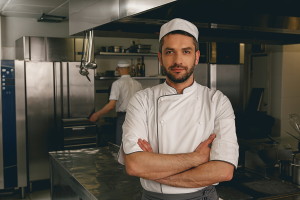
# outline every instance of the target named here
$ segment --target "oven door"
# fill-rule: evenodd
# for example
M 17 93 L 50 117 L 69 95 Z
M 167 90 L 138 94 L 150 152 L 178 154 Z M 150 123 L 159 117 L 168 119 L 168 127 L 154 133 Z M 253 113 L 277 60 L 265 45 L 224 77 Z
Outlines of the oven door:
M 87 121 L 77 120 L 79 121 L 75 121 L 73 120 L 71 124 L 69 121 L 63 120 L 63 133 L 64 139 L 63 144 L 64 142 L 64 149 L 75 149 L 92 147 L 96 147 L 97 145 L 97 125 L 93 123 Z

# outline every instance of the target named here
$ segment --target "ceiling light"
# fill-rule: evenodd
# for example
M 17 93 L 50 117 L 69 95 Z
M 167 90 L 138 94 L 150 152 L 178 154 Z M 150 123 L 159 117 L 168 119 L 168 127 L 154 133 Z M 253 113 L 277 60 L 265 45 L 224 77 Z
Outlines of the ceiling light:
M 52 15 L 42 14 L 42 16 L 36 21 L 41 22 L 46 22 L 53 23 L 57 23 L 61 22 L 67 18 L 63 16 L 56 16 Z

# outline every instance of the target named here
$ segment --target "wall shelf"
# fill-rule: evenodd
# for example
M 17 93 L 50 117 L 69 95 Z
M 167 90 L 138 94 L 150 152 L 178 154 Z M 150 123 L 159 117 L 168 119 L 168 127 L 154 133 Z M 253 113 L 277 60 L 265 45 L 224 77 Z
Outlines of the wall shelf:
M 142 80 L 161 80 L 167 78 L 164 76 L 151 76 L 149 77 L 132 77 L 133 79 Z M 95 76 L 95 80 L 116 80 L 120 78 L 121 77 L 105 77 Z
M 149 56 L 156 57 L 157 55 L 157 53 L 122 53 L 106 52 L 100 52 L 94 55 L 97 56 Z

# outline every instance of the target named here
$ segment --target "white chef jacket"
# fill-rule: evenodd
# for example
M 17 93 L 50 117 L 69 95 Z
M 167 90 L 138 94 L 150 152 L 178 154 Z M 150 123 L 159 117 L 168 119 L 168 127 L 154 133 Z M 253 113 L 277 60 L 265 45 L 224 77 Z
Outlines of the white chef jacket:
M 125 154 L 142 151 L 137 142 L 139 138 L 147 140 L 150 144 L 154 152 L 164 154 L 172 154 L 193 152 L 200 143 L 208 138 L 212 133 L 216 133 L 217 137 L 213 141 L 210 154 L 210 160 L 218 160 L 228 162 L 232 164 L 236 167 L 238 163 L 238 146 L 235 127 L 235 116 L 229 99 L 219 91 L 210 89 L 195 82 L 189 87 L 184 89 L 183 94 L 177 94 L 176 90 L 169 86 L 166 82 L 164 83 L 138 92 L 131 100 L 127 108 L 127 112 L 125 121 L 123 125 L 123 133 L 122 146 L 119 155 L 119 162 L 123 163 L 123 158 L 121 153 L 122 147 Z M 168 194 L 187 193 L 198 191 L 203 188 L 182 188 L 165 185 L 149 180 L 141 179 L 141 183 L 144 189 L 149 191 Z
M 137 91 L 142 90 L 142 85 L 137 81 L 130 77 L 132 76 L 128 75 L 122 75 L 117 81 L 113 82 L 110 95 L 109 100 L 117 100 L 116 107 L 116 112 L 126 112 L 127 106 L 130 99 Z

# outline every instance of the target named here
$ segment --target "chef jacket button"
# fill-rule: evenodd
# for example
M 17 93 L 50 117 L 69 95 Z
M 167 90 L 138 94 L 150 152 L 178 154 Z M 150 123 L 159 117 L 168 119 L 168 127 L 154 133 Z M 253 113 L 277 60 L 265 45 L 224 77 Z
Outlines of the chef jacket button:
M 164 120 L 159 121 L 162 123 L 160 124 L 164 124 Z

